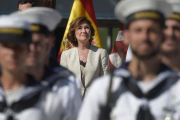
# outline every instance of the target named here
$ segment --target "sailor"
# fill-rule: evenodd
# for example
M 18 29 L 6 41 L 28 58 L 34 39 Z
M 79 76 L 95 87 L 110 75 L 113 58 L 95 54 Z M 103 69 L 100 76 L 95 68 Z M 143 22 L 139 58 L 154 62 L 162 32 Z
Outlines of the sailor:
M 54 38 L 52 34 L 55 29 L 60 22 L 62 18 L 62 17 L 59 12 L 53 9 L 44 7 L 35 7 L 27 9 L 24 11 L 17 12 L 10 14 L 13 15 L 20 16 L 20 17 L 29 21 L 32 25 L 31 30 L 32 28 L 33 34 L 33 39 L 43 39 L 44 37 L 44 40 L 39 40 L 39 41 L 43 42 L 41 43 L 36 40 L 33 41 L 37 41 L 36 44 L 33 44 L 35 48 L 34 50 L 32 45 L 31 53 L 28 58 L 28 62 L 32 62 L 28 64 L 31 64 L 36 63 L 40 64 L 41 62 L 41 66 L 43 65 L 42 63 L 44 63 L 49 66 L 53 68 L 52 69 L 56 70 L 59 66 L 58 62 L 54 60 L 52 65 L 50 57 L 50 51 L 53 45 Z M 35 75 L 35 73 L 38 74 L 38 73 L 33 70 Z M 41 46 L 44 49 L 40 49 Z M 36 55 L 31 55 L 31 54 L 35 54 Z M 37 58 L 41 58 L 42 59 L 37 59 Z M 41 45 L 42 43 L 43 43 L 43 45 Z M 37 44 L 38 42 L 39 44 Z
M 35 7 L 22 11 L 21 11 L 11 14 L 11 16 L 14 16 L 19 17 L 26 20 L 33 25 L 31 25 L 32 35 L 32 42 L 29 47 L 30 51 L 28 55 L 26 63 L 28 68 L 26 73 L 33 75 L 36 79 L 42 83 L 42 84 L 47 85 L 51 88 L 53 92 L 57 93 L 57 98 L 58 96 L 60 100 L 62 105 L 61 108 L 62 108 L 62 112 L 61 119 L 66 119 L 75 120 L 76 118 L 81 105 L 80 83 L 80 82 L 71 72 L 64 68 L 60 66 L 59 65 L 53 68 L 49 66 L 49 57 L 51 46 L 51 41 L 52 37 L 51 34 L 52 32 L 56 27 L 59 23 L 61 19 L 61 15 L 55 10 L 50 8 L 42 7 Z
M 29 52 L 28 47 L 31 42 L 31 38 L 30 25 L 29 23 L 21 19 L 15 17 L 5 16 L 1 16 L 0 19 L 0 61 L 1 65 L 0 86 L 0 119 L 3 120 L 12 120 L 16 119 L 20 120 L 27 119 L 41 120 L 45 119 L 44 116 L 43 111 L 39 108 L 36 107 L 38 103 L 40 100 L 41 94 L 44 89 L 44 87 L 37 82 L 34 78 L 26 74 L 25 70 L 26 66 L 26 59 L 28 52 Z
M 172 8 L 172 12 L 166 20 L 165 24 L 166 26 L 164 31 L 165 37 L 163 42 L 161 46 L 161 51 L 160 58 L 164 64 L 165 64 L 173 70 L 179 74 L 180 74 L 180 41 L 180 9 L 180 1 L 178 0 L 170 0 L 166 2 L 169 2 L 171 4 Z
M 108 76 L 102 77 L 96 80 L 95 81 L 90 88 L 85 98 L 79 115 L 78 120 L 141 120 L 173 120 L 179 120 L 180 97 L 178 92 L 180 89 L 180 83 L 179 78 L 176 73 L 172 71 L 166 66 L 159 61 L 158 57 L 158 53 L 163 37 L 163 32 L 165 18 L 170 14 L 171 10 L 171 6 L 167 2 L 158 0 L 121 0 L 117 5 L 115 9 L 115 13 L 117 17 L 121 22 L 125 23 L 127 29 L 123 35 L 129 39 L 125 39 L 125 44 L 130 44 L 132 51 L 132 59 L 129 63 L 124 63 L 119 69 L 115 70 L 113 76 Z

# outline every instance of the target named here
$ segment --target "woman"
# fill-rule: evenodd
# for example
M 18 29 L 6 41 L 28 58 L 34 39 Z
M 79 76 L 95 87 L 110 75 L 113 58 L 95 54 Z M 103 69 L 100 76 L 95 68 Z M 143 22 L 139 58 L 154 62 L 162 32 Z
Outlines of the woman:
M 107 74 L 109 70 L 108 63 L 108 55 L 105 49 L 99 48 L 91 44 L 95 31 L 89 20 L 85 17 L 79 17 L 71 22 L 69 31 L 67 37 L 69 41 L 73 44 L 74 48 L 67 50 L 62 53 L 61 60 L 60 64 L 65 67 L 67 68 L 75 74 L 81 81 L 82 85 L 81 89 L 83 98 L 85 94 L 87 89 L 90 85 L 92 81 L 100 76 Z

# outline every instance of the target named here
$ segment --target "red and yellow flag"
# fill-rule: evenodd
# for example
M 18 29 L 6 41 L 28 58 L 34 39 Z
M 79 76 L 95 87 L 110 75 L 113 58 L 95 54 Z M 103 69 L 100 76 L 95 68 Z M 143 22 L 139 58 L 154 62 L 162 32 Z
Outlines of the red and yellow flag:
M 60 62 L 60 57 L 63 51 L 68 49 L 72 47 L 72 44 L 67 40 L 67 36 L 68 30 L 70 26 L 70 23 L 75 19 L 79 17 L 84 16 L 91 21 L 91 23 L 95 30 L 95 34 L 94 39 L 91 43 L 98 47 L 102 47 L 101 42 L 99 35 L 97 24 L 97 23 L 94 10 L 93 4 L 92 0 L 74 0 L 74 1 L 71 12 L 66 28 L 63 39 L 61 43 L 60 49 L 58 55 L 58 62 Z

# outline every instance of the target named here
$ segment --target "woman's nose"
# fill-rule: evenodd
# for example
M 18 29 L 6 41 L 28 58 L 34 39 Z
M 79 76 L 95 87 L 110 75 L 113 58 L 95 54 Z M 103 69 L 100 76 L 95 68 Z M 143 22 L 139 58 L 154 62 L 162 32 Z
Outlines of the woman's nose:
M 82 28 L 82 32 L 86 32 L 86 29 L 84 28 Z

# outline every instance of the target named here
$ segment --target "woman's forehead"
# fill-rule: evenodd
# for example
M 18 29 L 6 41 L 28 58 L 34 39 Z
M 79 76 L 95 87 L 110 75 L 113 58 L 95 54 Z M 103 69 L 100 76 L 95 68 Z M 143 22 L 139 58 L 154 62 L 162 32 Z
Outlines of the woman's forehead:
M 89 27 L 89 24 L 85 21 L 81 21 L 83 22 L 80 22 L 78 26 L 87 26 L 88 25 Z

